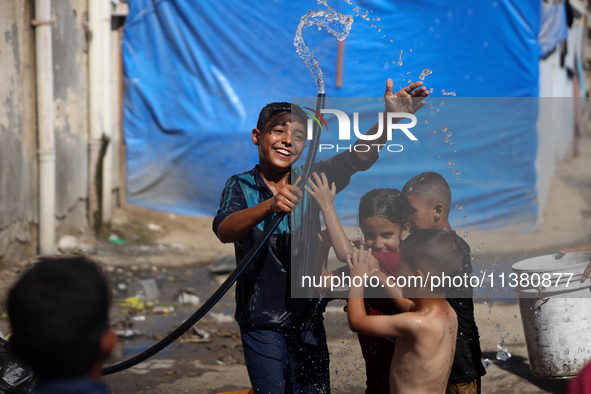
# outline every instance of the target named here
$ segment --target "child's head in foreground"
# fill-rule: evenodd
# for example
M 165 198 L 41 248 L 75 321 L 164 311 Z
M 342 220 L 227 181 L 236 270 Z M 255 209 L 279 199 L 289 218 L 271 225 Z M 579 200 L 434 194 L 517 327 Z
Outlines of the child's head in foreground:
M 430 229 L 413 231 L 402 243 L 400 252 L 401 256 L 400 276 L 419 275 L 426 279 L 427 275 L 440 278 L 444 275 L 452 279 L 459 274 L 464 255 L 461 240 L 454 232 L 436 230 Z M 433 288 L 433 293 L 444 293 L 453 286 L 453 282 L 449 283 L 445 282 Z M 410 296 L 414 293 L 413 289 L 409 287 L 404 289 L 405 297 Z M 432 284 L 438 283 L 430 281 L 426 286 L 430 289 Z
M 259 147 L 259 164 L 271 166 L 272 170 L 281 171 L 289 170 L 290 166 L 300 158 L 305 147 L 306 137 L 306 126 L 308 118 L 306 114 L 299 106 L 285 102 L 275 102 L 266 105 L 261 111 L 257 122 L 257 126 L 252 132 L 252 137 L 253 143 Z
M 408 234 L 410 228 L 409 217 L 412 212 L 410 205 L 404 196 L 396 189 L 374 189 L 363 196 L 360 201 L 359 208 L 359 225 L 364 236 L 365 246 L 377 252 L 393 252 L 399 250 L 400 243 Z
M 9 339 L 10 348 L 16 356 L 31 366 L 38 377 L 42 380 L 66 379 L 87 376 L 99 378 L 102 364 L 107 359 L 116 343 L 116 337 L 108 324 L 108 314 L 110 303 L 110 295 L 108 285 L 97 264 L 82 255 L 70 257 L 41 257 L 35 265 L 24 273 L 10 291 L 7 298 L 7 309 L 12 329 L 12 334 Z
M 402 189 L 402 193 L 407 199 L 412 208 L 413 212 L 410 218 L 411 225 L 413 230 L 426 229 L 437 229 L 439 224 L 447 222 L 449 214 L 451 201 L 451 193 L 449 185 L 446 181 L 440 174 L 433 172 L 424 172 L 409 180 Z

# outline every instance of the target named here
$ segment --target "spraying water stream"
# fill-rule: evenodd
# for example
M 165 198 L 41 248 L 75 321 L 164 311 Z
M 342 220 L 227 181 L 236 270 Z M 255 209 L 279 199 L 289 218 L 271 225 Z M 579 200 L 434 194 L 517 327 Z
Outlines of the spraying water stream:
M 302 31 L 305 26 L 317 25 L 319 30 L 323 27 L 340 41 L 343 41 L 349 33 L 353 20 L 353 16 L 339 13 L 330 7 L 325 0 L 318 0 L 318 4 L 325 6 L 328 10 L 310 10 L 307 14 L 302 17 L 298 26 L 294 40 L 294 44 L 296 51 L 302 58 L 314 77 L 317 89 L 319 94 L 325 94 L 325 88 L 323 74 L 319 64 L 313 53 L 304 42 Z

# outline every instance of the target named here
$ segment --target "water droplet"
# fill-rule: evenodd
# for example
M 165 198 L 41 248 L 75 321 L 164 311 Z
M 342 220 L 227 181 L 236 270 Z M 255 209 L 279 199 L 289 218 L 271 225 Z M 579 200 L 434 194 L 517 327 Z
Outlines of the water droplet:
M 424 121 L 425 124 L 428 124 L 428 120 L 426 118 Z
M 451 161 L 450 161 L 447 163 L 451 166 L 455 166 L 455 162 Z
M 426 76 L 432 74 L 432 70 L 425 68 L 421 73 L 419 77 L 420 80 L 424 80 Z
M 434 129 L 431 131 L 436 134 L 438 132 Z
M 380 32 L 381 32 L 381 28 L 378 28 L 377 31 Z
M 516 315 L 514 315 L 514 319 L 517 319 L 519 317 Z
M 496 359 L 502 361 L 506 361 L 512 356 L 510 352 L 509 352 L 507 348 L 503 348 L 501 345 L 497 345 L 498 352 L 496 354 Z
M 469 237 L 468 236 L 468 232 L 465 232 L 464 235 L 465 238 Z
M 461 181 L 461 179 L 459 177 L 455 177 L 455 179 L 459 181 L 460 183 Z
M 392 43 L 394 42 L 392 39 L 388 40 Z
M 467 219 L 467 216 L 463 216 L 463 219 Z
M 455 209 L 459 210 L 463 210 L 463 205 L 457 204 L 455 207 Z
M 400 66 L 402 66 L 403 62 L 402 64 L 402 56 L 403 50 L 400 50 L 398 64 Z
M 368 17 L 368 13 L 370 12 L 366 11 L 363 15 L 360 16 L 365 20 L 368 21 L 371 19 Z
M 381 21 L 380 17 L 376 17 L 377 22 L 378 21 Z
M 442 126 L 441 129 L 442 132 L 447 132 L 447 127 L 446 126 Z
M 453 92 L 446 92 L 445 89 L 442 89 L 442 94 L 445 96 L 456 96 L 456 93 L 452 91 Z
M 460 173 L 461 172 L 457 170 L 453 170 L 452 173 L 456 175 L 459 175 Z
M 489 359 L 487 358 L 483 360 L 483 366 L 486 370 L 491 364 L 491 363 Z

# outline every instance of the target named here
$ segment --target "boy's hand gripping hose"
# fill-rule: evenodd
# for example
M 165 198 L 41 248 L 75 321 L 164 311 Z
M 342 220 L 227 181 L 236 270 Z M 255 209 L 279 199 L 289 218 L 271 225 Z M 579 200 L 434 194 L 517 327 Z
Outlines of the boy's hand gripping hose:
M 177 339 L 201 319 L 225 294 L 229 290 L 240 275 L 259 251 L 261 247 L 267 240 L 270 235 L 285 216 L 286 212 L 277 215 L 265 229 L 261 236 L 240 262 L 232 273 L 206 302 L 191 316 L 171 333 L 148 349 L 127 360 L 104 368 L 103 375 L 107 375 L 119 372 L 134 366 L 156 354 Z M 310 174 L 311 167 L 314 162 L 320 138 L 320 132 L 318 124 L 314 122 L 313 133 L 313 141 L 310 145 L 301 180 L 296 186 L 301 187 L 307 180 Z M 316 107 L 316 111 L 319 112 L 324 108 L 325 97 L 325 93 L 318 93 Z

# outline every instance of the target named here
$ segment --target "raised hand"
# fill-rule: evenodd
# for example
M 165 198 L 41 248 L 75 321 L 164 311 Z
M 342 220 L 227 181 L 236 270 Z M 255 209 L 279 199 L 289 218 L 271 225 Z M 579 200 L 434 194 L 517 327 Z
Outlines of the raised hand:
M 373 276 L 377 270 L 370 267 L 371 249 L 365 250 L 363 246 L 359 248 L 354 248 L 353 253 L 347 256 L 347 263 L 349 267 L 352 277 L 358 276 L 359 277 L 369 276 Z
M 388 79 L 385 93 L 384 94 L 384 103 L 388 112 L 404 112 L 413 114 L 425 105 L 424 99 L 429 95 L 429 91 L 423 85 L 423 81 L 414 82 L 395 93 L 393 93 L 393 79 Z
M 320 208 L 324 213 L 327 208 L 329 208 L 333 206 L 336 193 L 336 186 L 334 182 L 329 186 L 329 183 L 325 174 L 321 172 L 320 176 L 315 172 L 313 172 L 311 177 L 308 180 L 308 184 L 311 186 L 305 185 L 304 188 L 314 199 L 320 207 Z

